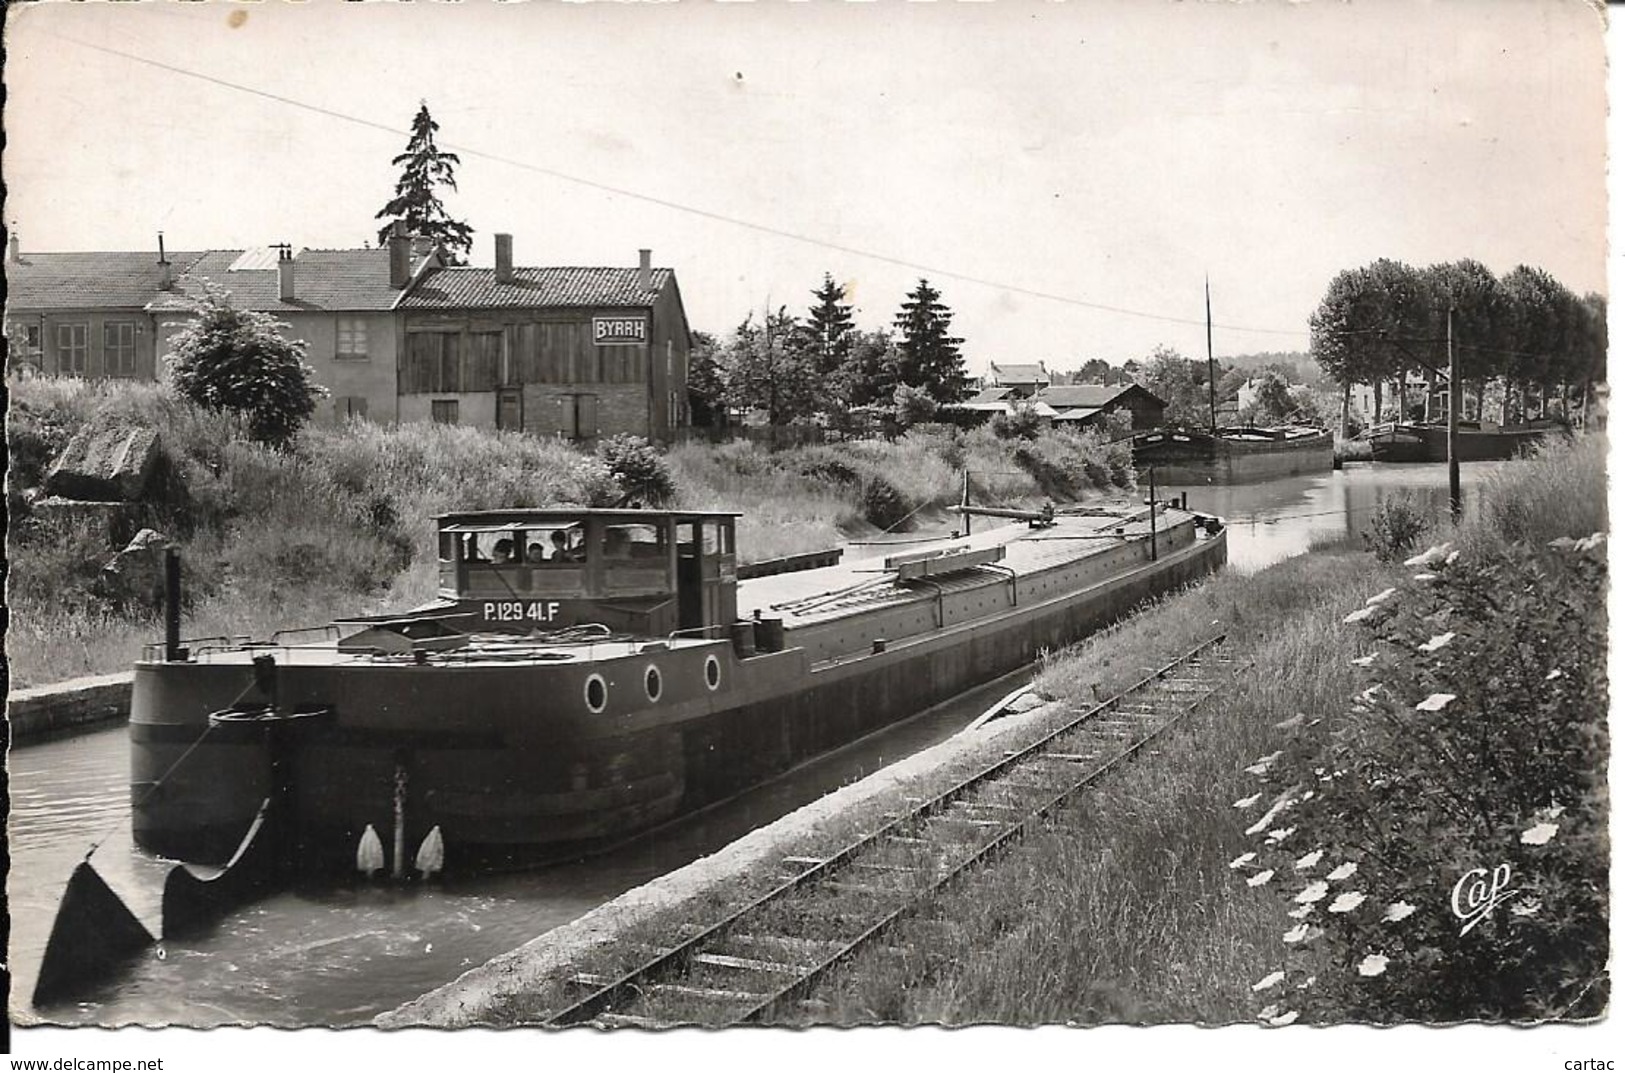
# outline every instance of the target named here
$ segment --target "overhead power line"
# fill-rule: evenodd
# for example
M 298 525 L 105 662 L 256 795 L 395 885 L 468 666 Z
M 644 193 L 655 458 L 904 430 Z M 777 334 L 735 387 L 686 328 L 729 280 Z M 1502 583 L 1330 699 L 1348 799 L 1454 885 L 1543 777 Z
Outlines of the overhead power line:
M 1057 303 L 1160 322 L 1199 327 L 1207 325 L 1207 320 L 1161 314 L 1025 287 L 813 236 L 610 184 L 462 144 L 444 142 L 445 147 L 460 154 L 480 158 L 585 187 L 734 226 L 936 276 Z M 46 35 L 92 50 L 348 123 L 396 135 L 403 133 L 399 127 L 119 49 L 89 42 L 45 30 Z M 1309 329 L 1268 328 L 1216 323 L 1212 327 L 1234 332 L 1302 337 L 1310 334 Z

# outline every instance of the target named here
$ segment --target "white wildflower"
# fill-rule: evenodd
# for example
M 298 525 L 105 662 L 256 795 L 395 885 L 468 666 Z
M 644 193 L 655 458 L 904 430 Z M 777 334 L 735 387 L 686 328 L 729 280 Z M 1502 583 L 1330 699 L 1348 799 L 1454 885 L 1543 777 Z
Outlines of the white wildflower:
M 1366 895 L 1358 892 L 1347 892 L 1338 896 L 1327 909 L 1331 913 L 1346 913 L 1358 908 L 1366 899 Z
M 1299 1011 L 1288 1011 L 1276 1016 L 1268 1019 L 1268 1024 L 1273 1027 L 1283 1027 L 1294 1023 L 1299 1017 Z
M 1379 606 L 1387 602 L 1397 591 L 1395 587 L 1390 587 L 1369 598 L 1366 602 L 1366 606 Z
M 1538 809 L 1536 813 L 1537 818 L 1548 821 L 1557 819 L 1565 810 L 1563 805 L 1554 802 L 1546 808 Z
M 1314 975 L 1311 975 L 1298 985 L 1298 990 L 1305 990 L 1314 984 L 1318 977 Z
M 1389 905 L 1386 909 L 1382 920 L 1386 923 L 1398 922 L 1405 919 L 1414 913 L 1417 907 L 1402 900 Z
M 1600 532 L 1594 532 L 1591 536 L 1575 541 L 1575 551 L 1588 551 L 1604 542 L 1605 538 L 1604 534 Z
M 1334 881 L 1343 880 L 1356 873 L 1358 866 L 1355 862 L 1345 862 L 1327 874 L 1326 879 Z
M 1268 882 L 1275 874 L 1274 870 L 1265 870 L 1255 874 L 1247 880 L 1247 885 L 1251 887 L 1258 887 Z
M 1252 985 L 1252 990 L 1256 992 L 1266 990 L 1273 987 L 1282 982 L 1285 978 L 1285 972 L 1277 970 L 1267 975 Z
M 1301 725 L 1305 722 L 1306 718 L 1305 714 L 1300 712 L 1289 718 L 1275 724 L 1275 729 L 1291 729 Z
M 1425 551 L 1404 561 L 1405 566 L 1433 566 L 1445 557 L 1452 547 L 1450 541 L 1441 544 L 1432 546 Z
M 1293 899 L 1300 904 L 1317 902 L 1326 897 L 1329 892 L 1329 884 L 1324 881 L 1316 881 L 1308 886 Z
M 1512 914 L 1521 917 L 1533 916 L 1541 907 L 1540 901 L 1535 899 L 1524 899 L 1511 907 Z
M 1423 711 L 1436 712 L 1441 710 L 1456 699 L 1456 694 L 1434 693 L 1416 705 L 1416 710 Z
M 1266 1020 L 1277 1015 L 1280 1011 L 1279 1004 L 1273 1003 L 1258 1011 L 1257 1017 L 1262 1020 Z
M 1372 954 L 1364 958 L 1357 968 L 1359 975 L 1366 977 L 1374 977 L 1384 974 L 1390 960 L 1386 956 L 1379 954 Z
M 1289 944 L 1297 944 L 1310 938 L 1311 927 L 1306 923 L 1301 923 L 1282 934 L 1282 942 Z
M 1284 840 L 1296 831 L 1296 826 L 1289 826 L 1270 831 L 1266 838 L 1267 842 L 1278 843 Z
M 1256 775 L 1263 775 L 1282 754 L 1279 750 L 1271 754 L 1261 757 L 1251 765 L 1244 769 L 1248 773 Z
M 1545 679 L 1547 681 L 1555 680 L 1564 677 L 1564 672 L 1559 668 L 1555 668 L 1549 672 Z
M 1248 851 L 1229 862 L 1229 868 L 1234 869 L 1239 869 L 1257 856 L 1255 852 Z
M 1435 635 L 1428 641 L 1418 645 L 1418 650 L 1427 653 L 1432 653 L 1450 642 L 1457 635 L 1452 631 L 1441 634 Z
M 1451 551 L 1444 561 L 1446 565 L 1453 565 L 1460 557 L 1460 549 Z
M 1541 822 L 1522 832 L 1520 840 L 1522 844 L 1531 845 L 1546 845 L 1558 831 L 1558 827 L 1555 823 Z
M 1376 612 L 1377 608 L 1370 606 L 1366 606 L 1348 614 L 1342 621 L 1345 624 L 1351 624 L 1363 621 L 1373 616 Z
M 1365 667 L 1369 667 L 1376 661 L 1376 654 L 1370 654 L 1365 656 L 1353 659 L 1350 662 L 1352 666 Z
M 1258 802 L 1262 798 L 1262 793 L 1256 793 L 1233 802 L 1233 807 L 1239 809 L 1250 807 Z
M 1418 582 L 1427 583 L 1437 580 L 1439 576 L 1438 574 L 1430 571 L 1425 571 L 1413 575 L 1413 580 Z
M 1294 868 L 1300 871 L 1312 868 L 1325 856 L 1325 849 L 1317 849 L 1299 858 L 1295 863 Z
M 1288 911 L 1288 916 L 1299 920 L 1307 918 L 1309 914 L 1313 912 L 1314 906 L 1309 904 L 1305 904 L 1295 909 Z

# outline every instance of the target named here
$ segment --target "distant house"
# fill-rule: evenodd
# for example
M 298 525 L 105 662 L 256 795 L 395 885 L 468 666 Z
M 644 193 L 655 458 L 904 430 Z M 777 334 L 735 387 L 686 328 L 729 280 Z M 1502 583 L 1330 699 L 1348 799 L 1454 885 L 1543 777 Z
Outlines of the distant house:
M 985 387 L 967 399 L 939 407 L 939 414 L 943 420 L 965 427 L 975 427 L 1000 414 L 1011 416 L 1021 409 L 1031 409 L 1046 425 L 1057 413 L 1048 405 L 1022 392 L 1020 388 L 1011 386 Z
M 1128 412 L 1131 416 L 1133 431 L 1140 431 L 1162 425 L 1166 402 L 1139 385 L 1130 383 L 1119 385 L 1053 385 L 1039 393 L 1036 400 L 1048 404 L 1055 412 L 1054 423 L 1058 426 L 1072 425 L 1082 427 L 1102 425 L 1106 416 L 1118 412 Z
M 515 267 L 510 236 L 498 234 L 495 268 L 439 267 L 428 270 L 401 300 L 404 339 L 398 383 L 400 420 L 430 420 L 528 431 L 578 441 L 624 432 L 666 442 L 689 423 L 687 380 L 689 329 L 675 275 L 670 269 L 651 267 L 649 250 L 643 250 L 637 267 Z
M 668 441 L 690 423 L 687 390 L 689 329 L 673 270 L 651 267 L 646 249 L 637 267 L 514 267 L 511 235 L 496 235 L 496 268 L 447 267 L 433 244 L 397 230 L 385 248 L 326 250 L 271 247 L 186 253 L 21 253 L 13 235 L 6 251 L 8 372 L 155 380 L 170 338 L 189 322 L 208 284 L 225 289 L 236 307 L 265 312 L 288 324 L 288 337 L 304 340 L 316 381 L 332 393 L 321 412 L 328 421 L 360 416 L 383 422 L 434 421 L 513 429 L 583 441 L 622 432 Z
M 1051 385 L 1051 376 L 1042 362 L 1035 364 L 999 364 L 990 362 L 989 373 L 984 382 L 986 387 L 994 389 L 1001 388 L 1010 389 L 1017 397 L 1031 397 Z
M 159 251 L 56 253 L 21 253 L 16 233 L 8 237 L 5 268 L 7 292 L 5 320 L 8 342 L 8 373 L 153 380 L 157 374 L 157 322 L 147 307 L 157 296 L 174 292 L 176 276 L 203 254 Z
M 356 416 L 386 422 L 403 419 L 397 400 L 397 368 L 400 346 L 400 316 L 395 307 L 416 278 L 441 264 L 439 252 L 427 241 L 396 232 L 386 248 L 335 249 L 276 249 L 210 251 L 191 263 L 174 290 L 154 300 L 148 308 L 156 317 L 160 353 L 167 348 L 168 338 L 189 322 L 195 300 L 202 297 L 207 283 L 227 290 L 235 307 L 267 313 L 288 324 L 287 336 L 307 343 L 306 360 L 314 371 L 314 379 L 332 393 L 323 403 L 323 415 L 334 421 Z
M 191 320 L 208 283 L 228 291 L 236 308 L 265 312 L 288 324 L 288 337 L 304 340 L 316 381 L 332 393 L 322 414 L 330 419 L 361 415 L 388 422 L 397 419 L 395 380 L 398 316 L 393 307 L 416 273 L 439 260 L 431 245 L 398 233 L 384 249 L 296 250 L 271 248 L 185 252 L 21 253 L 13 235 L 7 247 L 7 332 L 21 344 L 10 354 L 8 371 L 91 378 L 158 379 L 171 338 Z

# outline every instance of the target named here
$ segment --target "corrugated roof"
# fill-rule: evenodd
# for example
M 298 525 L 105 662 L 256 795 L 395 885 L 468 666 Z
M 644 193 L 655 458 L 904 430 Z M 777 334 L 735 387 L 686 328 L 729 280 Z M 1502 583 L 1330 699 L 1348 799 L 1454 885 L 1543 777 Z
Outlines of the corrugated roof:
M 23 253 L 20 262 L 5 265 L 8 307 L 15 311 L 39 311 L 92 309 L 140 309 L 160 294 L 161 271 L 155 251 Z M 197 252 L 167 252 L 173 276 L 178 276 L 204 254 Z
M 513 283 L 497 284 L 494 268 L 456 267 L 433 270 L 400 302 L 401 309 L 587 307 L 602 306 L 651 307 L 672 276 L 670 268 L 651 268 L 652 290 L 638 287 L 639 268 L 599 267 L 515 267 Z
M 1103 407 L 1127 392 L 1136 389 L 1140 385 L 1129 384 L 1112 386 L 1094 385 L 1053 385 L 1040 391 L 1039 397 L 1059 409 L 1088 407 L 1097 408 Z
M 991 404 L 1002 403 L 1011 393 L 1011 389 L 1006 387 L 983 388 L 976 394 L 956 405 L 965 406 L 980 406 Z
M 294 257 L 294 298 L 285 302 L 280 298 L 279 271 L 273 258 L 267 267 L 235 268 L 236 264 L 262 264 L 254 251 L 212 251 L 202 257 L 182 278 L 181 287 L 191 296 L 201 296 L 205 279 L 229 291 L 236 307 L 268 312 L 329 311 L 385 311 L 393 308 L 401 292 L 389 284 L 390 256 L 387 247 L 337 250 L 301 249 Z

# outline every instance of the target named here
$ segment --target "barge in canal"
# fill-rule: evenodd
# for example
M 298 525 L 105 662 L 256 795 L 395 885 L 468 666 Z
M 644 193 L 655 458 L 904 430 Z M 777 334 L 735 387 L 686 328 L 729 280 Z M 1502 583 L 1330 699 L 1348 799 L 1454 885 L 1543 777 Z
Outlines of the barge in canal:
M 339 620 L 315 636 L 185 643 L 174 629 L 135 666 L 131 717 L 133 834 L 141 848 L 188 862 L 219 864 L 237 851 L 264 808 L 279 822 L 279 843 L 301 871 L 355 869 L 359 851 L 398 874 L 527 866 L 582 855 L 732 795 L 1013 669 L 1127 614 L 1139 603 L 1215 572 L 1227 559 L 1223 522 L 1169 505 L 1006 513 L 994 527 L 971 533 L 974 510 L 965 507 L 965 534 L 896 555 L 741 581 L 735 560 L 735 513 L 681 510 L 535 509 L 446 514 L 438 518 L 440 600 L 411 614 Z
M 1275 427 L 1219 427 L 1211 429 L 1165 428 L 1138 434 L 1132 440 L 1133 463 L 1138 471 L 1153 469 L 1157 482 L 1165 484 L 1240 484 L 1306 474 L 1329 473 L 1333 467 L 1333 436 L 1329 430 L 1312 426 L 1291 425 Z

